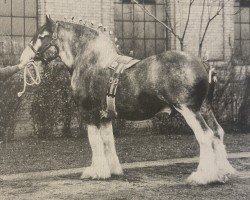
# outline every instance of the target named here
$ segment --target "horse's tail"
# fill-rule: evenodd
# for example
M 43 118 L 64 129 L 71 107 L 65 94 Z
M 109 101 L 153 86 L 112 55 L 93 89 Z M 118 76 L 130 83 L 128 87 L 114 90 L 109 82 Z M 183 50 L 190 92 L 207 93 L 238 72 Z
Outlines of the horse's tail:
M 208 73 L 209 79 L 209 87 L 207 96 L 206 101 L 207 99 L 207 103 L 211 105 L 212 103 L 212 102 L 214 95 L 215 87 L 217 80 L 217 76 L 214 68 L 209 65 L 208 63 L 204 62 L 203 61 L 204 66 L 206 69 Z
M 215 88 L 216 82 L 213 78 L 212 80 L 209 84 L 209 87 L 207 96 L 207 100 L 208 104 L 210 104 L 211 105 L 213 100 Z M 216 77 L 215 75 L 214 79 Z

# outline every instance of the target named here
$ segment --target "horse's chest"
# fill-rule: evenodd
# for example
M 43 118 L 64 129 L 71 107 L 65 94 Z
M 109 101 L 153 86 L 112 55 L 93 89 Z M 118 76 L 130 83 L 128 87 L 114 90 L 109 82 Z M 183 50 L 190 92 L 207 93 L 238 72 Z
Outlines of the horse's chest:
M 104 71 L 95 71 L 89 70 L 84 73 L 78 72 L 74 72 L 72 77 L 71 84 L 74 96 L 77 101 L 83 105 L 87 106 L 85 105 L 95 104 L 95 106 L 97 106 L 96 104 L 101 104 L 103 98 L 104 99 L 105 98 L 107 87 L 107 73 Z

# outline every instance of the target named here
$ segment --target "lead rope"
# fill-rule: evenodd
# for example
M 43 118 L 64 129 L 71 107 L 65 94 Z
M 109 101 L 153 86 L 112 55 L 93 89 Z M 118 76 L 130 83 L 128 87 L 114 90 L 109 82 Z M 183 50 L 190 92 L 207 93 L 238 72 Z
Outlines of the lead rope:
M 24 71 L 24 84 L 23 89 L 22 91 L 18 93 L 18 97 L 20 97 L 25 93 L 27 85 L 31 86 L 34 85 L 39 85 L 41 83 L 41 79 L 40 74 L 38 68 L 38 66 L 34 63 L 36 62 L 32 61 L 30 62 L 25 66 Z M 29 67 L 31 66 L 33 67 L 35 71 L 35 76 L 37 77 L 34 77 L 30 71 Z M 27 79 L 28 75 L 30 77 L 31 81 L 32 82 L 28 82 Z

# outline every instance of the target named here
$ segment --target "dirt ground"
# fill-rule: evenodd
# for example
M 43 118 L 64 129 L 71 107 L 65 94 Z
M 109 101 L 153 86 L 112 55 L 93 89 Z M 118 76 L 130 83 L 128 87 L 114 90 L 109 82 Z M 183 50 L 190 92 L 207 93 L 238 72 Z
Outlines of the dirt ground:
M 38 180 L 14 181 L 4 181 L 0 182 L 0 200 L 26 200 L 33 199 L 31 200 L 41 199 L 45 200 L 50 199 L 61 199 L 65 200 L 72 199 L 101 199 L 105 200 L 114 199 L 157 199 L 176 199 L 180 200 L 209 199 L 229 199 L 233 200 L 250 199 L 249 186 L 250 188 L 250 158 L 232 159 L 231 161 L 234 167 L 239 171 L 238 175 L 230 178 L 229 181 L 224 184 L 219 183 L 202 186 L 187 185 L 185 181 L 189 174 L 196 169 L 198 163 L 184 164 L 176 164 L 168 166 L 129 169 L 125 170 L 124 175 L 119 177 L 112 177 L 111 179 L 98 181 L 90 180 L 79 180 L 80 174 L 75 174 L 53 178 L 42 179 Z

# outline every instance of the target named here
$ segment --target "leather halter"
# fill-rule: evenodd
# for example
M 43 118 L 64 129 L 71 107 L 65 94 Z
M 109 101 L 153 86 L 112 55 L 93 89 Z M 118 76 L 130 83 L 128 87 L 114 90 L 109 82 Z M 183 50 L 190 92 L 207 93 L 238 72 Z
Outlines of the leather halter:
M 59 48 L 56 44 L 56 41 L 58 37 L 57 30 L 58 32 L 58 22 L 56 22 L 56 26 L 55 31 L 52 35 L 52 39 L 49 44 L 45 48 L 40 51 L 37 51 L 29 42 L 28 46 L 35 54 L 34 60 L 39 60 L 43 62 L 47 65 L 48 64 L 55 59 L 59 57 L 60 57 L 59 54 Z M 56 51 L 55 55 L 51 57 L 46 59 L 44 55 L 45 52 L 50 48 L 52 47 L 55 47 Z

